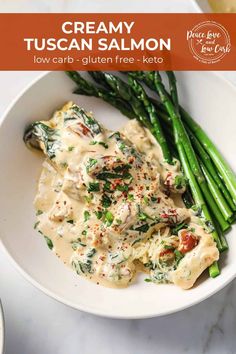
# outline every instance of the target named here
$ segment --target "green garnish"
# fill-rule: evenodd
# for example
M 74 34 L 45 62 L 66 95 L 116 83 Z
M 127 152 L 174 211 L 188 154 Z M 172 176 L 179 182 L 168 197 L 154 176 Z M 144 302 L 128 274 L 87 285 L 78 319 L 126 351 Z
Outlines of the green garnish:
M 135 230 L 134 228 L 135 231 L 142 232 L 144 233 L 148 231 L 149 227 L 149 225 L 147 224 L 145 224 L 141 226 L 136 228 Z
M 42 210 L 37 210 L 36 215 L 37 216 L 38 216 L 44 213 L 43 212 Z
M 96 177 L 98 177 L 96 178 L 100 180 L 115 179 L 124 179 L 124 175 L 110 172 L 103 172 L 99 173 Z
M 120 219 L 115 219 L 115 223 L 118 225 L 121 225 L 122 224 L 122 220 Z
M 164 245 L 164 249 L 169 250 L 174 250 L 174 247 L 170 245 Z
M 129 186 L 127 185 L 117 185 L 116 188 L 116 190 L 123 192 L 127 192 L 129 190 Z
M 68 220 L 67 223 L 72 224 L 74 224 L 74 220 Z
M 175 249 L 174 251 L 175 257 L 177 264 L 178 265 L 181 260 L 184 256 L 179 250 Z
M 60 165 L 61 167 L 66 169 L 68 167 L 68 163 L 67 162 L 64 162 L 60 163 Z
M 51 240 L 51 239 L 46 236 L 44 236 L 45 239 L 48 247 L 49 247 L 50 250 L 52 250 L 53 246 L 53 244 Z
M 94 211 L 95 216 L 96 214 L 97 219 L 101 219 L 103 215 L 103 212 L 101 211 Z
M 108 181 L 106 181 L 103 188 L 104 188 L 104 191 L 108 192 L 112 192 L 110 188 L 111 188 L 111 183 Z
M 84 212 L 84 222 L 87 222 L 90 218 L 90 214 L 87 210 L 85 211 Z
M 172 229 L 171 231 L 173 235 L 178 235 L 178 232 L 183 229 L 187 228 L 189 226 L 184 222 L 183 222 L 179 224 L 173 228 Z
M 97 164 L 98 161 L 96 159 L 90 158 L 89 159 L 86 165 L 86 171 L 89 172 L 92 167 Z
M 141 238 L 136 239 L 134 242 L 133 240 L 132 246 L 141 241 Z
M 146 214 L 142 212 L 140 212 L 138 216 L 140 218 L 138 219 L 144 221 L 148 218 L 147 214 Z
M 105 194 L 102 195 L 102 199 L 101 201 L 102 205 L 104 208 L 108 208 L 112 203 L 111 199 Z
M 87 230 L 83 230 L 82 233 L 82 235 L 86 236 L 87 234 Z
M 89 182 L 88 192 L 99 192 L 100 188 L 100 186 L 98 182 Z
M 134 201 L 134 195 L 132 194 L 128 194 L 128 196 L 127 196 L 129 201 Z
M 186 181 L 185 177 L 180 175 L 176 175 L 175 178 L 174 182 L 176 189 L 181 189 L 186 186 Z
M 91 258 L 92 257 L 93 257 L 96 252 L 96 250 L 97 249 L 93 248 L 87 253 L 87 257 Z
M 73 151 L 75 147 L 73 146 L 69 146 L 68 149 L 69 152 Z
M 143 197 L 143 198 L 146 205 L 150 204 L 149 203 L 149 198 L 146 196 Z
M 114 218 L 113 214 L 109 211 L 108 210 L 105 214 L 105 220 L 108 226 L 110 226 L 113 222 Z
M 145 278 L 144 281 L 147 282 L 151 282 L 153 281 L 149 278 Z
M 93 198 L 93 194 L 92 194 L 88 196 L 84 196 L 85 201 L 88 203 L 90 203 L 91 202 Z
M 96 141 L 92 141 L 91 140 L 90 145 L 94 145 L 98 144 L 102 146 L 106 149 L 108 149 L 108 144 L 102 141 L 100 142 Z
M 108 149 L 108 144 L 104 142 L 99 142 L 99 145 L 101 145 L 106 149 Z
M 37 221 L 34 225 L 34 229 L 36 229 L 40 222 L 41 221 Z

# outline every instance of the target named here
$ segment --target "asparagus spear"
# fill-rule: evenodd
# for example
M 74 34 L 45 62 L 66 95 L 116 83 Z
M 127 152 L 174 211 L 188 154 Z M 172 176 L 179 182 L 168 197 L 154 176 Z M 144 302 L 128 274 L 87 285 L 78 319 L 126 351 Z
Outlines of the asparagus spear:
M 155 137 L 160 145 L 161 147 L 164 159 L 170 164 L 172 164 L 172 158 L 171 153 L 169 148 L 164 134 L 158 118 L 156 110 L 154 106 L 151 101 L 150 101 L 143 88 L 137 81 L 130 76 L 129 79 L 129 84 L 133 89 L 135 93 L 137 98 L 142 102 L 145 108 L 149 115 L 149 118 L 153 127 L 152 132 Z
M 78 72 L 74 71 L 66 71 L 66 74 L 76 83 L 77 87 L 74 93 L 84 95 L 97 97 L 102 99 L 106 102 L 107 102 L 119 110 L 121 113 L 130 118 L 137 118 L 136 114 L 133 111 L 132 107 L 127 102 L 116 96 L 111 94 L 109 91 L 99 87 L 99 88 L 94 86 L 93 84 L 83 78 Z
M 216 184 L 214 180 L 204 164 L 200 161 L 200 166 L 208 184 L 210 190 L 218 206 L 221 211 L 223 216 L 227 221 L 231 221 L 233 214 L 232 212 L 225 201 L 225 200 L 220 190 Z
M 133 110 L 133 111 L 140 122 L 146 127 L 151 130 L 152 129 L 152 125 L 150 122 L 149 117 L 142 103 L 134 94 L 132 88 L 125 82 L 116 76 L 109 73 L 100 72 L 98 77 L 94 72 L 90 71 L 89 73 L 97 83 L 102 83 L 106 82 L 106 85 L 109 85 L 111 91 L 111 89 L 113 90 L 113 94 L 120 98 L 129 103 Z
M 209 173 L 207 169 L 203 163 L 201 163 L 201 168 L 204 175 L 208 184 L 210 191 L 222 214 L 225 219 L 225 220 L 230 221 L 233 215 L 233 214 L 225 200 L 222 194 L 217 185 L 216 185 L 214 180 Z M 171 97 L 175 107 L 177 114 L 180 115 L 178 98 L 176 82 L 176 78 L 173 72 L 171 71 L 166 71 L 169 80 L 169 84 Z M 195 145 L 200 153 L 201 154 L 203 153 L 200 144 L 198 144 L 198 141 L 193 134 L 189 131 L 188 130 L 188 134 L 191 139 L 191 141 L 195 143 Z M 208 166 L 210 166 L 210 162 L 207 157 L 207 154 L 203 154 L 200 158 L 205 158 L 205 162 L 206 162 Z M 213 173 L 213 168 L 212 171 Z
M 220 153 L 214 144 L 211 140 L 203 130 L 182 107 L 181 109 L 181 114 L 185 122 L 196 136 L 202 144 L 211 157 L 214 163 L 218 169 L 232 197 L 235 204 L 236 204 L 236 177 L 234 173 L 229 165 Z
M 232 199 L 227 189 L 220 178 L 216 169 L 210 157 L 198 140 L 193 134 L 187 126 L 187 131 L 191 141 L 198 155 L 201 159 L 210 173 L 214 180 L 217 185 L 221 191 L 228 204 L 233 211 L 236 211 L 236 205 L 234 204 Z

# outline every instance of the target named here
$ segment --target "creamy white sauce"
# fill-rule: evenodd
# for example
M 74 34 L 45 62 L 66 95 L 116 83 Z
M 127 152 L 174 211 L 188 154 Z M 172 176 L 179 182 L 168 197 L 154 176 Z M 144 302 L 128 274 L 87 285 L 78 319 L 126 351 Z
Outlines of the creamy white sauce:
M 55 113 L 52 119 L 43 123 L 56 131 L 49 143 L 41 142 L 41 146 L 47 156 L 40 176 L 35 204 L 37 219 L 36 227 L 45 237 L 49 246 L 65 264 L 71 267 L 80 275 L 107 286 L 125 287 L 132 282 L 140 269 L 149 273 L 152 281 L 159 282 L 173 282 L 183 288 L 190 288 L 202 271 L 218 258 L 218 251 L 212 237 L 206 233 L 200 223 L 190 210 L 180 206 L 169 196 L 173 193 L 180 196 L 184 188 L 176 188 L 176 176 L 182 177 L 178 160 L 174 165 L 167 164 L 164 160 L 159 146 L 150 133 L 135 120 L 130 121 L 125 125 L 120 134 L 109 131 L 97 123 L 93 117 L 69 102 L 61 111 Z M 173 226 L 185 221 L 186 227 L 198 237 L 198 244 L 180 260 L 176 259 L 180 242 L 178 234 L 172 235 Z M 170 249 L 170 259 L 162 258 L 167 249 Z

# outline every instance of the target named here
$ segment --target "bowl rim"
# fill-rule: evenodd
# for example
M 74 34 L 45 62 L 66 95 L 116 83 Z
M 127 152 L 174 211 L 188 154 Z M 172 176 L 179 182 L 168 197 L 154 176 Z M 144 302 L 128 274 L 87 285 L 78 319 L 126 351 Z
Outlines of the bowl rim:
M 0 353 L 3 354 L 4 354 L 5 342 L 5 323 L 3 309 L 2 304 L 0 299 L 0 323 L 1 327 L 0 340 Z
M 196 10 L 201 13 L 206 13 L 203 9 L 199 3 L 199 0 L 192 0 L 192 3 Z M 212 13 L 211 9 L 210 9 L 210 5 L 206 3 L 209 3 L 207 2 L 209 1 L 205 0 L 206 4 L 209 6 L 209 10 L 210 10 L 208 13 Z
M 62 296 L 58 295 L 53 291 L 48 289 L 38 281 L 31 277 L 17 262 L 11 254 L 5 245 L 2 239 L 0 237 L 0 242 L 2 246 L 2 249 L 15 269 L 31 284 L 37 289 L 41 290 L 43 293 L 59 302 L 68 306 L 74 309 L 87 313 L 99 316 L 106 318 L 117 319 L 145 319 L 164 316 L 176 313 L 191 307 L 200 303 L 209 298 L 213 295 L 217 293 L 230 283 L 234 279 L 236 278 L 236 268 L 235 272 L 230 274 L 226 279 L 222 278 L 222 281 L 217 288 L 214 289 L 205 294 L 200 298 L 192 300 L 188 304 L 180 306 L 178 309 L 174 309 L 166 310 L 162 313 L 158 312 L 147 313 L 139 315 L 120 315 L 109 313 L 105 313 L 104 311 L 95 309 L 88 306 L 86 307 L 65 299 Z M 51 74 L 54 71 L 47 71 L 42 73 L 37 76 L 26 85 L 16 96 L 9 105 L 5 111 L 0 117 L 0 130 L 3 123 L 14 106 L 21 97 L 35 84 L 46 76 Z M 221 76 L 218 72 L 212 71 L 208 71 L 212 75 L 219 78 L 227 85 L 234 90 L 236 96 L 236 87 L 229 81 L 225 78 Z

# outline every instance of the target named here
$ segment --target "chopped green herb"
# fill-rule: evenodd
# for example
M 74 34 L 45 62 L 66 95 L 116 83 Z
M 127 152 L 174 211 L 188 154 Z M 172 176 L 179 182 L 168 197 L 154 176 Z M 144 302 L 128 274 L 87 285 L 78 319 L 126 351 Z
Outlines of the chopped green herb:
M 139 232 L 143 232 L 143 233 L 148 231 L 149 227 L 149 225 L 147 224 L 145 224 L 141 226 L 134 229 L 134 230 Z
M 169 250 L 174 250 L 174 247 L 170 245 L 164 245 L 164 249 Z
M 128 200 L 130 201 L 134 201 L 134 195 L 132 194 L 128 194 Z
M 103 212 L 101 211 L 94 211 L 95 216 L 96 214 L 97 219 L 101 219 L 103 215 Z
M 89 182 L 88 192 L 99 192 L 100 188 L 100 186 L 98 182 Z
M 44 213 L 43 212 L 42 210 L 37 210 L 36 215 L 37 216 L 38 216 Z
M 178 265 L 180 261 L 184 256 L 180 251 L 176 249 L 177 250 L 174 250 L 175 257 L 177 264 Z
M 176 189 L 181 189 L 186 186 L 186 181 L 185 177 L 180 175 L 176 175 L 175 178 L 174 184 L 175 184 Z
M 147 214 L 146 214 L 142 212 L 140 212 L 139 215 L 139 220 L 145 221 L 145 219 L 146 221 L 148 217 Z
M 117 172 L 128 171 L 131 167 L 131 165 L 129 164 L 123 164 L 119 165 L 115 167 L 114 166 L 114 171 Z
M 86 165 L 86 171 L 89 172 L 92 167 L 97 164 L 98 161 L 96 159 L 90 158 L 89 159 Z
M 69 146 L 68 149 L 69 152 L 73 151 L 75 147 L 73 146 Z
M 153 281 L 149 278 L 145 278 L 144 281 L 147 282 L 151 282 Z
M 149 203 L 149 198 L 146 196 L 143 197 L 143 198 L 146 205 L 150 204 Z
M 53 246 L 53 244 L 51 240 L 51 239 L 46 236 L 44 236 L 45 239 L 48 247 L 49 247 L 50 250 L 52 250 Z
M 74 224 L 74 220 L 68 220 L 67 223 L 72 224 Z
M 113 222 L 114 218 L 113 214 L 109 211 L 108 210 L 105 214 L 105 221 L 106 221 L 108 226 L 110 226 Z
M 134 242 L 133 240 L 132 246 L 141 241 L 141 239 L 140 238 L 136 239 Z
M 89 204 L 92 200 L 93 199 L 93 195 L 92 194 L 88 196 L 84 196 L 85 201 Z
M 83 119 L 85 125 L 90 129 L 91 133 L 95 134 L 99 134 L 101 132 L 101 128 L 97 121 L 90 116 L 89 115 L 85 110 L 81 108 L 76 105 L 74 105 L 73 104 L 72 109 L 78 116 L 79 117 Z
M 60 165 L 61 167 L 66 169 L 68 167 L 68 163 L 67 162 L 64 162 L 60 163 Z
M 114 179 L 124 179 L 124 175 L 123 174 L 119 174 L 110 172 L 102 172 L 96 175 L 97 179 L 101 180 Z
M 90 218 L 90 214 L 87 210 L 85 211 L 84 212 L 84 222 L 87 222 Z
M 157 198 L 155 197 L 151 197 L 151 201 L 154 202 L 158 201 L 157 200 Z
M 108 192 L 112 192 L 111 189 L 111 183 L 108 181 L 106 181 L 103 188 L 104 188 L 104 191 Z
M 38 226 L 40 222 L 41 221 L 37 221 L 34 225 L 34 229 L 36 229 Z
M 87 230 L 83 230 L 82 233 L 82 235 L 86 236 L 87 234 Z
M 108 144 L 104 142 L 99 142 L 99 145 L 101 145 L 106 149 L 108 149 Z
M 116 188 L 116 190 L 123 192 L 127 192 L 129 190 L 129 186 L 127 185 L 117 185 Z
M 122 224 L 122 220 L 120 219 L 115 219 L 115 223 L 118 225 L 121 225 Z
M 90 250 L 89 251 L 87 254 L 87 257 L 91 258 L 92 257 L 93 257 L 96 252 L 96 250 L 97 249 L 93 248 Z
M 112 203 L 111 199 L 105 194 L 102 195 L 102 199 L 101 201 L 102 205 L 104 208 L 108 208 Z
M 173 235 L 178 235 L 178 232 L 183 229 L 187 228 L 189 226 L 184 222 L 183 222 L 179 224 L 173 228 L 172 229 L 171 231 Z

